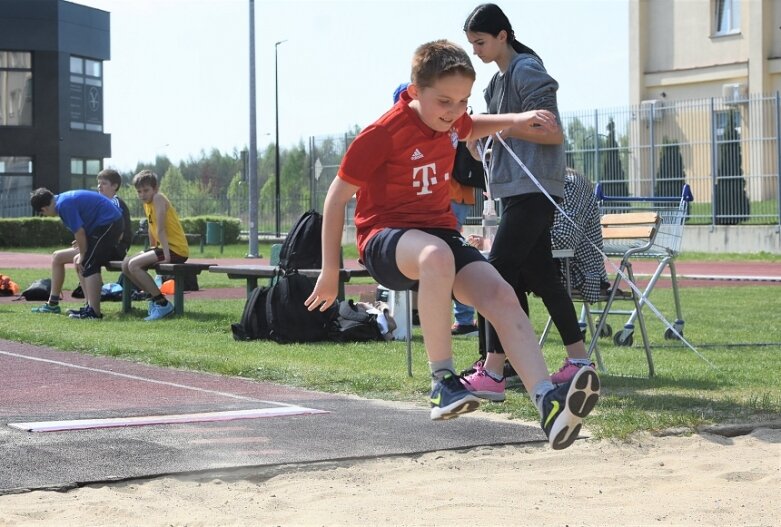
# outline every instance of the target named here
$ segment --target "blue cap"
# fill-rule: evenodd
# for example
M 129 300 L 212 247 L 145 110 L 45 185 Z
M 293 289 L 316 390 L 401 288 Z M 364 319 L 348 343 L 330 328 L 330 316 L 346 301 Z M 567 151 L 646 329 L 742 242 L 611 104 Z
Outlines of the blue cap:
M 402 92 L 408 87 L 410 83 L 408 82 L 404 82 L 399 85 L 395 90 L 393 94 L 393 104 L 397 103 L 399 99 Z

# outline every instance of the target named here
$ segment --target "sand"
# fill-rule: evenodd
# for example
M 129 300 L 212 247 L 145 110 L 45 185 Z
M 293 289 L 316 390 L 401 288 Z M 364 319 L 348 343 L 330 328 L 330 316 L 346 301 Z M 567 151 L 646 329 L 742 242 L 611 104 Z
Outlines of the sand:
M 427 526 L 582 525 L 605 526 L 664 525 L 781 526 L 781 429 L 758 428 L 746 435 L 727 437 L 705 433 L 691 436 L 664 436 L 638 435 L 625 442 L 581 440 L 565 451 L 556 452 L 542 446 L 510 446 L 430 453 L 424 455 L 234 471 L 199 477 L 168 477 L 78 488 L 64 492 L 42 491 L 0 496 L 0 526 L 170 525 L 349 526 Z

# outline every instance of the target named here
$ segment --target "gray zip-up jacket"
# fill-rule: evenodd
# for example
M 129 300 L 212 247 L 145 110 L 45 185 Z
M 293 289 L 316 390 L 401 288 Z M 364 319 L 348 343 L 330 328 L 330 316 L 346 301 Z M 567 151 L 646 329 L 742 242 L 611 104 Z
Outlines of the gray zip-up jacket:
M 557 104 L 556 93 L 559 84 L 548 74 L 539 58 L 527 53 L 521 53 L 515 57 L 504 74 L 497 72 L 484 92 L 488 112 L 493 114 L 497 113 L 522 112 L 542 109 L 552 111 L 561 125 Z M 565 165 L 564 145 L 542 145 L 514 138 L 506 138 L 505 141 L 549 194 L 560 198 L 564 197 Z M 490 171 L 490 188 L 492 197 L 500 198 L 541 192 L 534 183 L 500 143 L 494 138 Z

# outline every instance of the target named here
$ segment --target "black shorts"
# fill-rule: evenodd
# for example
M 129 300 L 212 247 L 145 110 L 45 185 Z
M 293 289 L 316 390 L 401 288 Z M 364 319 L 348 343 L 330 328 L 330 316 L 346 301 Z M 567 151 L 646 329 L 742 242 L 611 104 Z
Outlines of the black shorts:
M 113 259 L 115 252 L 115 248 L 122 235 L 124 227 L 124 221 L 120 218 L 116 222 L 96 228 L 92 233 L 87 236 L 87 248 L 84 259 L 81 263 L 82 269 L 82 276 L 86 277 L 100 272 L 102 266 Z
M 169 263 L 174 263 L 172 264 L 181 263 L 185 263 L 189 257 L 185 256 L 181 256 L 173 251 L 169 250 L 171 259 Z M 153 250 L 157 258 L 158 262 L 163 261 L 165 257 L 163 249 L 159 247 L 155 247 Z
M 398 268 L 396 261 L 396 247 L 401 236 L 412 228 L 385 228 L 372 237 L 367 244 L 364 251 L 364 264 L 371 275 L 377 282 L 391 290 L 418 290 L 418 280 L 413 280 L 405 276 Z M 436 228 L 430 229 L 416 229 L 441 239 L 451 248 L 455 262 L 455 272 L 457 273 L 468 264 L 477 261 L 487 261 L 478 249 L 468 244 L 461 234 L 456 230 Z

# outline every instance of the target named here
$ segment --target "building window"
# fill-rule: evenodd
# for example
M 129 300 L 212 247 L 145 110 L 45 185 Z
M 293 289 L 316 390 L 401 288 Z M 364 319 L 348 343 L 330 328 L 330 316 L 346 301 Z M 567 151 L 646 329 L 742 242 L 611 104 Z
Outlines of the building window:
M 70 190 L 83 189 L 94 189 L 96 185 L 96 176 L 102 169 L 102 161 L 98 159 L 93 159 L 71 158 L 70 162 L 71 168 L 71 183 Z
M 0 126 L 32 126 L 32 77 L 31 52 L 24 52 L 0 51 Z
M 30 216 L 32 212 L 29 201 L 33 183 L 33 163 L 30 157 L 0 157 L 0 217 L 17 217 Z
M 81 130 L 103 132 L 103 101 L 102 78 L 102 62 L 86 58 L 71 56 L 70 61 L 70 93 L 69 97 L 70 123 L 70 128 L 74 130 Z
M 740 0 L 714 0 L 714 35 L 721 35 L 740 33 Z

